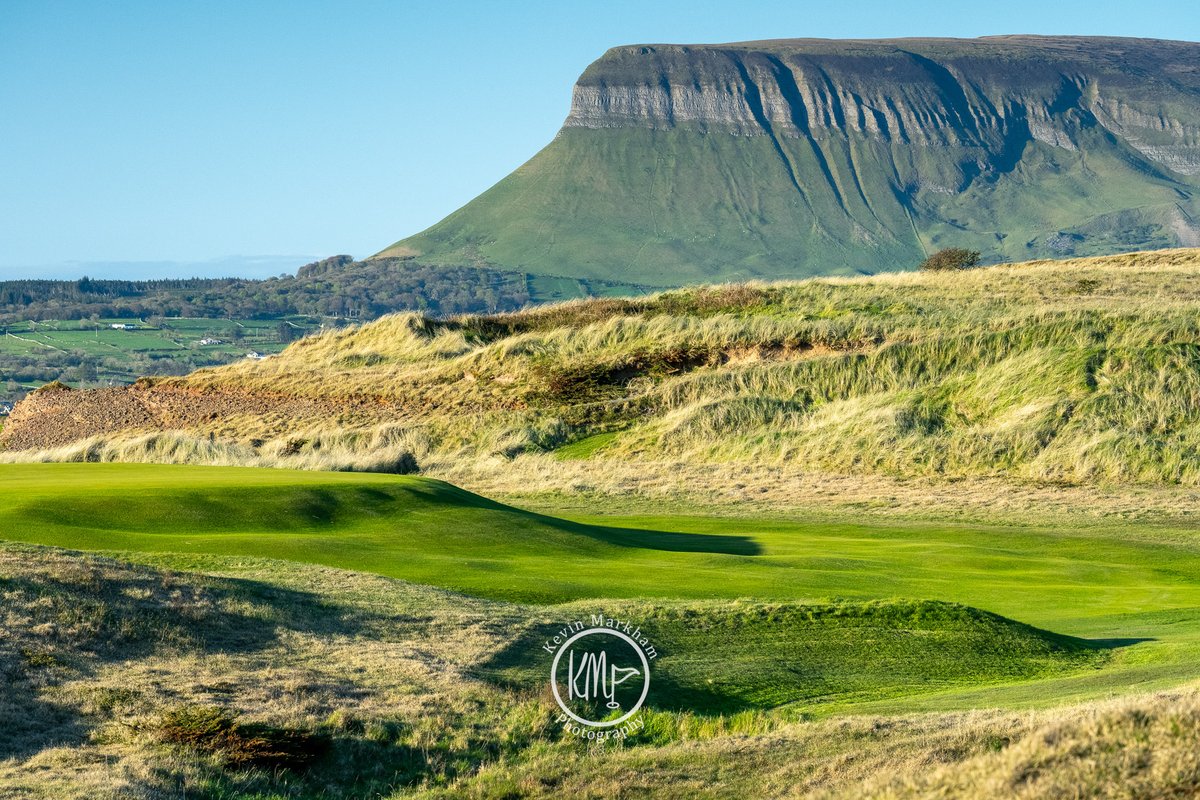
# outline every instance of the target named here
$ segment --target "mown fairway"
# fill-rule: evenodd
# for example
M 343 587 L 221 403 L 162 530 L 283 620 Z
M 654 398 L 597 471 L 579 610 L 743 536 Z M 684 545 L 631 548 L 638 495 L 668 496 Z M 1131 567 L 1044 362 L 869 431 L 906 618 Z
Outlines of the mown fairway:
M 843 598 L 856 625 L 914 628 L 895 604 L 863 614 L 861 601 L 901 598 L 952 602 L 979 608 L 1071 638 L 1072 646 L 1100 655 L 1035 669 L 1026 664 L 983 664 L 975 670 L 983 686 L 971 686 L 968 673 L 909 694 L 897 689 L 877 693 L 850 679 L 824 699 L 883 703 L 886 708 L 954 707 L 982 703 L 1038 704 L 1132 688 L 1171 685 L 1200 675 L 1200 553 L 1185 533 L 1169 531 L 1051 530 L 898 521 L 889 523 L 840 520 L 754 520 L 683 517 L 592 518 L 566 521 L 506 507 L 438 481 L 416 477 L 150 465 L 65 464 L 0 466 L 0 530 L 8 540 L 120 553 L 178 568 L 203 568 L 203 554 L 276 558 L 378 573 L 499 601 L 546 604 L 580 601 L 572 607 L 539 611 L 549 622 L 605 606 L 622 605 L 630 617 L 660 614 L 661 608 L 687 601 L 698 618 L 724 618 L 734 640 L 739 630 L 764 632 L 762 619 L 730 621 L 730 605 L 712 601 L 741 598 L 780 603 Z M 1004 650 L 1028 635 L 970 619 L 952 648 L 978 639 L 980 648 Z M 770 703 L 800 700 L 807 694 L 776 690 L 765 678 L 757 688 L 747 683 L 742 694 L 769 691 Z M 700 654 L 709 645 L 689 644 L 687 631 L 665 624 L 661 634 Z M 776 654 L 798 646 L 786 639 L 773 645 Z M 836 643 L 850 662 L 864 654 Z M 892 656 L 915 657 L 902 649 Z

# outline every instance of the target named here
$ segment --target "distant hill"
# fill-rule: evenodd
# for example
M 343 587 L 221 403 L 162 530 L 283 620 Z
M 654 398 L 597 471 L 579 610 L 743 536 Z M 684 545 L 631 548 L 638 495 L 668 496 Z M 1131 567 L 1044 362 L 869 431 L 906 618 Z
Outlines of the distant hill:
M 64 280 L 33 279 L 0 281 L 0 325 L 26 321 L 86 319 L 90 317 L 191 317 L 215 319 L 243 318 L 270 319 L 291 315 L 367 320 L 400 310 L 417 310 L 441 316 L 468 313 L 511 311 L 532 303 L 596 296 L 637 293 L 653 288 L 640 285 L 486 269 L 469 266 L 428 265 L 408 258 L 376 258 L 359 262 L 349 255 L 338 255 L 300 267 L 296 274 L 263 279 L 209 278 L 141 280 L 92 279 Z
M 979 249 L 987 262 L 1087 255 L 1200 244 L 1200 44 L 1123 38 L 1006 36 L 975 39 L 785 40 L 717 45 L 639 45 L 614 48 L 589 67 L 575 85 L 571 112 L 554 140 L 513 174 L 441 222 L 384 250 L 380 256 L 415 256 L 425 264 L 455 264 L 660 286 L 678 286 L 699 282 L 885 271 L 910 268 L 929 252 L 951 245 Z
M 82 278 L 78 280 L 0 280 L 0 322 L 52 319 L 69 320 L 97 317 L 150 317 L 249 318 L 266 319 L 295 314 L 344 319 L 370 319 L 399 310 L 421 309 L 440 314 L 517 309 L 532 300 L 525 275 L 466 268 L 429 267 L 403 259 L 375 259 L 367 264 L 342 254 L 300 267 L 296 274 L 263 279 L 217 278 L 126 280 Z M 552 294 L 544 299 L 562 299 Z M 574 297 L 585 293 L 579 288 Z

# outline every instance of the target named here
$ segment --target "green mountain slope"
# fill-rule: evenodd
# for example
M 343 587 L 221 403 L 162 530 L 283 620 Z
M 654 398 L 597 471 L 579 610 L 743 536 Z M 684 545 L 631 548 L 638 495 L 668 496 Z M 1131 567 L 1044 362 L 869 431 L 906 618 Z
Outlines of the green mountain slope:
M 868 272 L 910 267 L 928 251 L 947 246 L 976 247 L 991 261 L 1200 244 L 1200 70 L 1200 44 L 1101 38 L 1003 37 L 973 40 L 783 41 L 701 46 L 654 45 L 615 48 L 588 68 L 575 87 L 572 109 L 562 130 L 544 150 L 490 190 L 428 230 L 394 244 L 380 256 L 416 255 L 425 263 L 472 264 L 544 274 L 669 286 L 705 281 Z

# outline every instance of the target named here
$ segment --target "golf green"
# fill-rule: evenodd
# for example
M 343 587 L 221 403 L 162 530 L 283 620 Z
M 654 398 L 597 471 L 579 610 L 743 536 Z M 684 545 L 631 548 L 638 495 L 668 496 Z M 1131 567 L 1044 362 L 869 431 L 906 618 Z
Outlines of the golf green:
M 419 477 L 228 468 L 119 464 L 0 465 L 0 537 L 9 540 L 142 557 L 189 566 L 189 554 L 275 558 L 375 573 L 499 601 L 544 605 L 597 599 L 655 604 L 742 598 L 778 603 L 890 600 L 931 600 L 970 606 L 1110 650 L 1102 665 L 987 687 L 953 687 L 909 700 L 910 707 L 941 707 L 988 701 L 1023 704 L 1169 685 L 1200 677 L 1200 551 L 1187 532 L 1143 530 L 1134 538 L 1126 528 L 1062 530 L 876 519 L 749 519 L 693 515 L 559 519 L 504 506 L 439 481 Z

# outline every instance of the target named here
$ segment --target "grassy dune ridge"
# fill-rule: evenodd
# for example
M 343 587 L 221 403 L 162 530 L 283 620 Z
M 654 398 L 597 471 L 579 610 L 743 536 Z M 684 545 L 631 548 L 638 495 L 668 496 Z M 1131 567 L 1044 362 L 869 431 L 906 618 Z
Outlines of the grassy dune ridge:
M 897 477 L 1004 477 L 1028 481 L 1197 485 L 1200 476 L 1200 250 L 1180 250 L 996 267 L 951 274 L 909 274 L 689 289 L 639 299 L 582 301 L 512 314 L 438 321 L 407 314 L 297 342 L 277 358 L 145 382 L 140 391 L 358 399 L 338 417 L 220 414 L 158 429 L 117 429 L 64 448 L 8 452 L 6 459 L 187 461 L 360 469 L 408 454 L 425 473 L 460 477 L 520 468 L 525 457 L 558 452 L 595 461 L 597 475 L 620 474 L 623 465 L 654 460 Z

